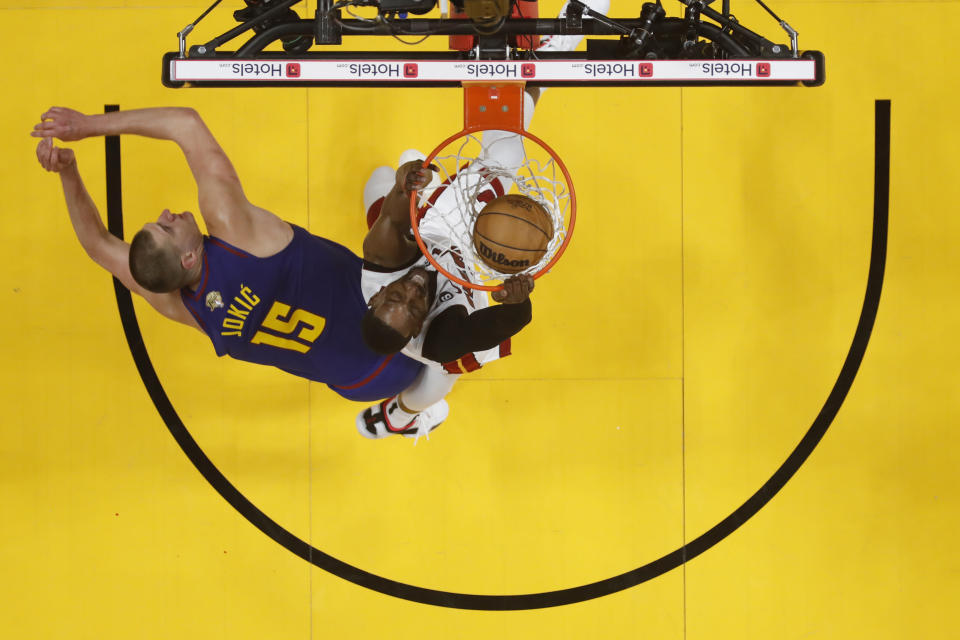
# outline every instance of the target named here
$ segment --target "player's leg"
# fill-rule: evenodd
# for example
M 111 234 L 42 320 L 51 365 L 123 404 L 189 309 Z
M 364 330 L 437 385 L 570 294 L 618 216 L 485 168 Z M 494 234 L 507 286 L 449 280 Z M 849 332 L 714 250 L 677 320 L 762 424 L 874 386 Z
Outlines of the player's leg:
M 499 166 L 515 174 L 524 166 L 526 159 L 523 136 L 505 131 L 487 130 L 481 133 L 481 144 L 486 154 Z M 433 205 L 436 216 L 427 215 L 427 224 L 431 217 L 448 218 L 451 212 L 457 211 L 464 206 L 462 194 L 472 192 L 472 188 L 481 179 L 469 169 L 465 171 L 460 170 L 456 177 L 449 178 L 461 183 L 457 189 L 444 188 L 435 199 Z M 544 39 L 539 50 L 552 51 L 572 51 L 583 41 L 583 35 L 574 36 L 556 36 Z M 543 88 L 531 87 L 524 91 L 524 128 L 528 130 L 538 101 L 545 90 Z M 584 0 L 584 4 L 603 15 L 609 10 L 610 0 Z M 510 189 L 512 181 L 506 178 L 495 178 L 492 192 L 505 193 Z M 566 15 L 567 4 L 564 4 L 559 13 L 561 17 Z
M 482 145 L 491 160 L 501 167 L 509 170 L 515 176 L 526 163 L 526 154 L 523 137 L 515 133 L 498 130 L 484 130 L 481 135 Z M 523 92 L 524 108 L 524 129 L 528 129 L 532 119 L 540 89 L 530 89 Z M 505 193 L 510 190 L 511 181 L 503 177 L 494 179 L 495 182 L 499 182 L 499 191 Z
M 420 412 L 440 401 L 448 394 L 461 374 L 450 374 L 435 366 L 425 366 L 423 370 L 409 387 L 399 394 L 398 399 L 401 406 L 409 413 L 415 414 Z
M 366 213 L 368 230 L 373 224 L 379 216 L 381 207 L 385 197 L 393 187 L 395 183 L 396 170 L 387 166 L 380 166 L 375 169 L 364 186 L 363 195 L 363 206 Z
M 432 204 L 420 226 L 421 231 L 432 230 L 438 236 L 468 237 L 466 218 L 462 213 L 470 209 L 470 200 L 480 184 L 481 195 L 477 199 L 486 202 L 509 191 L 512 181 L 509 177 L 499 177 L 502 170 L 516 175 L 524 165 L 526 157 L 522 135 L 510 132 L 495 130 L 483 130 L 480 137 L 484 155 L 482 161 L 470 157 L 470 164 L 463 166 L 453 165 L 446 168 L 450 173 L 435 174 L 434 179 L 438 186 L 430 199 Z M 524 126 L 528 126 L 533 114 L 536 100 L 529 90 L 523 93 L 524 105 Z M 495 177 L 491 179 L 484 170 L 485 166 L 495 166 L 498 170 Z
M 449 412 L 449 408 L 444 398 L 459 377 L 455 374 L 447 374 L 437 367 L 426 366 L 409 387 L 399 394 L 365 409 L 357 417 L 356 423 L 359 433 L 367 438 L 378 439 L 397 434 L 417 438 L 428 434 L 445 420 Z
M 484 131 L 482 139 L 484 148 L 488 150 L 491 156 L 505 167 L 519 167 L 524 160 L 524 149 L 522 136 L 502 131 Z M 582 34 L 573 36 L 551 36 L 544 39 L 539 50 L 550 51 L 573 51 L 583 39 Z M 524 129 L 529 129 L 536 105 L 544 89 L 531 87 L 524 92 Z M 599 13 L 606 14 L 609 8 L 610 0 L 584 0 L 584 4 Z M 567 4 L 565 3 L 559 13 L 558 17 L 565 17 Z
M 396 169 L 386 166 L 382 166 L 375 169 L 365 185 L 363 195 L 363 204 L 367 219 L 368 230 L 379 216 L 383 201 L 395 183 Z M 424 160 L 427 155 L 416 149 L 407 149 L 398 157 L 397 168 L 412 160 Z M 431 182 L 425 189 L 435 188 L 440 181 L 434 176 Z

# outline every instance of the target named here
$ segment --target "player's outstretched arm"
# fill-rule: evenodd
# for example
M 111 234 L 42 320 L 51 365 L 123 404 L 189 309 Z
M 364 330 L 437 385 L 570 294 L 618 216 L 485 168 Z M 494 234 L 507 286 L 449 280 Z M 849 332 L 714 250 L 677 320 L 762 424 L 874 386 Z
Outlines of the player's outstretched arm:
M 463 306 L 451 307 L 434 318 L 427 329 L 422 352 L 425 357 L 441 363 L 457 360 L 467 353 L 481 351 L 495 347 L 518 332 L 532 320 L 532 305 L 528 297 L 534 286 L 533 277 L 524 274 L 512 277 L 505 281 L 503 289 L 494 293 L 494 299 L 502 303 L 468 314 Z
M 209 233 L 257 255 L 269 256 L 286 246 L 292 236 L 292 230 L 288 224 L 273 214 L 250 203 L 246 197 L 232 163 L 196 111 L 192 108 L 160 107 L 87 115 L 66 107 L 52 107 L 44 113 L 31 134 L 36 137 L 55 137 L 69 142 L 95 136 L 130 134 L 173 141 L 181 148 L 196 181 L 201 214 Z
M 141 295 L 158 311 L 169 318 L 200 329 L 176 293 L 158 294 L 145 290 L 135 282 L 130 272 L 128 263 L 129 245 L 111 234 L 104 226 L 101 217 L 80 176 L 73 150 L 55 147 L 47 137 L 38 144 L 37 155 L 40 165 L 45 169 L 59 174 L 71 222 L 78 239 L 86 252 L 95 262 L 115 276 L 132 292 Z
M 160 107 L 86 115 L 76 110 L 64 107 L 52 107 L 41 115 L 41 122 L 35 125 L 31 135 L 35 137 L 54 137 L 64 141 L 74 141 L 97 136 L 131 134 L 160 139 L 172 140 L 179 143 L 189 144 L 189 137 L 195 128 L 195 120 L 200 118 L 193 109 L 177 107 Z
M 368 233 L 363 244 L 363 253 L 364 259 L 377 265 L 389 268 L 399 267 L 408 263 L 421 252 L 411 234 L 409 200 L 411 191 L 425 187 L 431 179 L 431 167 L 424 167 L 422 161 L 414 160 L 403 165 L 397 170 L 395 184 L 384 200 L 379 217 Z

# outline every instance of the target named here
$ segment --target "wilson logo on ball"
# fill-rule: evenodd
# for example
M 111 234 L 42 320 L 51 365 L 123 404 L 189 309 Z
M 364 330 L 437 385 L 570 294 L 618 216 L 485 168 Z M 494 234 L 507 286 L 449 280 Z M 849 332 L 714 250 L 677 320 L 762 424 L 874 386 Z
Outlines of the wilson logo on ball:
M 511 260 L 502 253 L 496 252 L 481 241 L 479 241 L 476 248 L 481 256 L 489 266 L 491 262 L 498 267 L 507 267 L 519 270 L 530 266 L 530 260 L 519 259 Z
M 515 274 L 539 262 L 546 252 L 554 233 L 553 221 L 544 206 L 529 197 L 517 194 L 510 194 L 495 199 L 488 203 L 477 216 L 473 232 L 474 248 L 484 264 L 500 273 Z

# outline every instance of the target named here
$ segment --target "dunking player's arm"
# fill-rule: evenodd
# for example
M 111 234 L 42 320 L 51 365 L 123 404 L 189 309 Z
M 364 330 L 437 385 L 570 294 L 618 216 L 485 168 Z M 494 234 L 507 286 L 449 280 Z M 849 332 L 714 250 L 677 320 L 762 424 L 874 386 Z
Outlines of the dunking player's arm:
M 115 276 L 131 291 L 140 295 L 166 317 L 200 329 L 183 304 L 178 289 L 196 284 L 202 263 L 202 237 L 191 213 L 173 214 L 166 209 L 155 223 L 147 223 L 142 230 L 157 247 L 170 249 L 173 273 L 164 285 L 143 284 L 135 279 L 130 266 L 130 245 L 106 231 L 100 216 L 81 179 L 73 151 L 55 147 L 50 138 L 73 141 L 93 136 L 131 134 L 174 141 L 180 146 L 196 180 L 201 214 L 210 233 L 255 255 L 269 256 L 283 249 L 294 235 L 291 226 L 271 213 L 252 204 L 247 200 L 231 163 L 198 114 L 190 108 L 154 108 L 90 115 L 62 107 L 53 107 L 43 114 L 30 135 L 43 138 L 37 148 L 38 160 L 44 169 L 59 173 L 72 224 L 81 244 L 92 259 Z
M 420 250 L 413 237 L 410 225 L 409 195 L 412 190 L 421 189 L 430 183 L 431 169 L 423 167 L 422 161 L 417 160 L 406 163 L 397 169 L 395 185 L 384 199 L 380 215 L 368 232 L 363 243 L 363 259 L 381 267 L 396 268 L 404 266 L 419 256 Z
M 493 348 L 522 329 L 532 318 L 532 307 L 528 296 L 532 288 L 532 277 L 512 278 L 505 282 L 503 291 L 494 294 L 506 292 L 500 299 L 501 304 L 485 308 L 468 315 L 464 306 L 452 307 L 439 314 L 429 325 L 423 347 L 423 356 L 438 362 L 450 362 L 458 359 L 465 354 Z
M 493 297 L 500 305 L 485 308 L 470 314 L 463 305 L 450 307 L 435 317 L 427 328 L 422 351 L 424 357 L 439 362 L 453 361 L 468 353 L 493 348 L 522 329 L 531 320 L 532 310 L 529 295 L 535 284 L 529 275 L 510 277 L 504 284 L 504 289 L 493 293 Z M 401 268 L 416 260 L 421 255 L 410 228 L 409 195 L 412 190 L 422 188 L 430 182 L 430 170 L 419 161 L 412 161 L 398 168 L 394 187 L 384 199 L 380 214 L 363 243 L 364 260 L 383 268 Z M 383 288 L 370 301 L 372 310 L 379 319 L 406 338 L 420 334 L 430 304 L 426 298 L 429 287 L 421 270 L 414 269 Z

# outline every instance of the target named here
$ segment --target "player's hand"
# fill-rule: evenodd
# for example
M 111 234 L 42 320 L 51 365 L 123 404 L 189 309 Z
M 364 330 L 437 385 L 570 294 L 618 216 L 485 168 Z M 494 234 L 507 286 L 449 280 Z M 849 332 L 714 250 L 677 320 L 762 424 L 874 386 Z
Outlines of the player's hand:
M 423 160 L 413 160 L 400 166 L 396 174 L 396 188 L 403 191 L 404 195 L 409 195 L 412 191 L 419 190 L 427 186 L 433 177 L 431 171 L 438 171 L 437 167 L 433 165 L 424 166 Z
M 493 299 L 499 303 L 508 304 L 516 304 L 521 303 L 528 299 L 529 295 L 534 288 L 534 278 L 528 274 L 520 274 L 508 278 L 503 284 L 503 289 L 492 292 Z
M 30 136 L 48 138 L 54 137 L 64 141 L 74 141 L 82 139 L 90 135 L 87 123 L 88 116 L 75 110 L 63 107 L 52 107 L 41 115 L 41 122 L 34 126 Z
M 75 164 L 75 156 L 73 150 L 69 149 L 55 147 L 50 138 L 45 138 L 37 145 L 37 156 L 41 166 L 46 170 L 59 173 Z

